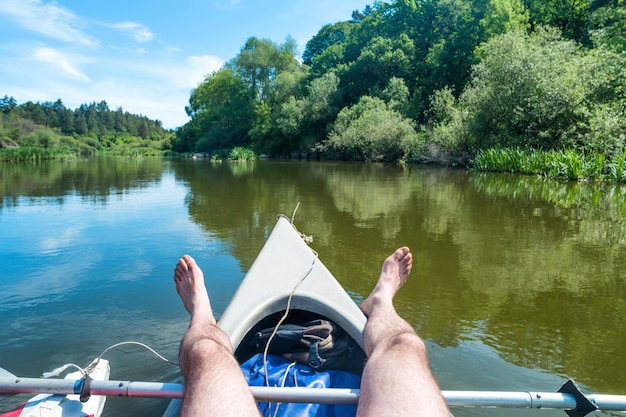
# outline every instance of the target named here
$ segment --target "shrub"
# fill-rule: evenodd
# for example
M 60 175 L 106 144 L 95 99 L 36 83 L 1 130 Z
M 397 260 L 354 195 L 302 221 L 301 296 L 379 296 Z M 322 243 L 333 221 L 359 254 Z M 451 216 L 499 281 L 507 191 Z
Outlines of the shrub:
M 247 161 L 251 161 L 256 159 L 256 155 L 251 149 L 243 147 L 235 147 L 230 151 L 229 156 L 230 160 L 243 162 Z
M 416 134 L 412 121 L 404 117 L 397 112 L 388 108 L 384 101 L 378 98 L 364 96 L 354 105 L 341 110 L 327 141 L 323 146 L 323 150 L 343 159 L 372 161 L 389 160 L 399 160 L 405 156 L 409 147 L 416 141 Z

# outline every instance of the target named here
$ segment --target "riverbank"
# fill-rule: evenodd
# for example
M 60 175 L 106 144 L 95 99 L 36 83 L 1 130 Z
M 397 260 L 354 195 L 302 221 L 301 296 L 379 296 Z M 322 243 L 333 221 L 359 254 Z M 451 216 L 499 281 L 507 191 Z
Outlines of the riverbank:
M 478 152 L 472 160 L 440 155 L 435 158 L 397 161 L 402 165 L 412 164 L 451 166 L 463 166 L 477 171 L 488 172 L 503 172 L 528 175 L 538 175 L 543 177 L 576 181 L 595 181 L 626 182 L 626 152 L 622 155 L 615 155 L 610 158 L 603 154 L 584 153 L 573 149 L 544 151 L 504 148 L 493 148 Z M 100 154 L 124 158 L 136 158 L 160 156 L 176 156 L 198 158 L 205 158 L 217 161 L 229 160 L 240 162 L 252 161 L 261 158 L 248 148 L 237 147 L 223 155 L 195 154 L 177 154 L 170 151 L 161 152 L 151 148 L 139 148 L 117 147 Z M 79 157 L 79 153 L 68 149 L 45 149 L 33 147 L 0 148 L 0 161 L 11 162 L 42 160 L 73 160 Z M 273 159 L 264 155 L 262 159 Z
M 572 149 L 547 151 L 504 148 L 493 148 L 483 151 L 479 151 L 473 161 L 472 167 L 477 171 L 504 172 L 539 175 L 551 178 L 558 178 L 579 181 L 583 180 L 592 181 L 607 181 L 626 182 L 626 153 L 609 157 L 604 154 L 582 152 Z

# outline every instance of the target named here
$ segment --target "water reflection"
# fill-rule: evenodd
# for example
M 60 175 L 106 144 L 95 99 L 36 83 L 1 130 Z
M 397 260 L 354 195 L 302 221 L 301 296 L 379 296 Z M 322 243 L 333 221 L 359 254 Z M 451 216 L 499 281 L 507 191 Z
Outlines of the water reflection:
M 160 180 L 163 170 L 162 160 L 154 158 L 137 159 L 92 158 L 88 159 L 64 162 L 52 161 L 41 161 L 21 163 L 0 163 L 0 209 L 4 206 L 16 206 L 18 197 L 54 197 L 60 199 L 59 204 L 68 195 L 79 195 L 96 202 L 105 202 L 114 194 L 129 189 L 145 187 Z

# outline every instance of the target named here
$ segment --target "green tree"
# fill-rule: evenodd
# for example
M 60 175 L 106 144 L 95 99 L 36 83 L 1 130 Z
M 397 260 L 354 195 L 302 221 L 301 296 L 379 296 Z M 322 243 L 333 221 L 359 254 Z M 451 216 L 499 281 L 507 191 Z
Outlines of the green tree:
M 541 26 L 548 25 L 558 28 L 565 37 L 584 43 L 588 43 L 587 22 L 589 18 L 591 0 L 524 0 L 525 5 L 529 12 L 530 21 L 533 30 Z
M 345 21 L 332 24 L 325 25 L 307 42 L 305 50 L 302 55 L 303 63 L 311 67 L 311 76 L 318 77 L 337 67 L 344 62 L 345 45 L 351 40 L 351 32 L 357 23 L 353 21 Z
M 74 121 L 74 113 L 70 110 L 66 108 L 60 109 L 59 122 L 59 126 L 62 132 L 66 135 L 70 135 L 75 132 Z
M 185 144 L 183 148 L 192 151 L 198 150 L 207 151 L 213 151 L 241 145 L 247 145 L 248 135 L 254 116 L 254 91 L 249 88 L 245 81 L 230 68 L 224 68 L 211 74 L 196 88 L 192 91 L 186 111 L 191 118 L 193 123 L 185 131 Z
M 582 126 L 586 126 L 586 102 L 591 93 L 590 84 L 584 81 L 590 79 L 590 68 L 583 52 L 574 42 L 562 39 L 556 31 L 546 29 L 530 35 L 520 31 L 510 32 L 492 39 L 481 48 L 481 62 L 474 67 L 471 85 L 462 93 L 457 107 L 447 117 L 439 115 L 439 119 L 446 119 L 447 123 L 434 130 L 434 139 L 442 142 L 459 143 L 462 149 L 470 151 L 497 146 L 551 149 L 578 145 Z M 441 96 L 439 103 L 448 102 Z M 452 135 L 444 140 L 445 135 Z
M 515 30 L 526 30 L 530 27 L 529 18 L 529 13 L 521 0 L 490 0 L 486 8 L 484 15 L 480 21 L 480 25 L 485 34 L 485 39 Z
M 6 95 L 1 99 L 0 100 L 0 111 L 5 114 L 10 114 L 17 106 L 17 102 L 14 97 L 9 97 Z
M 29 101 L 18 106 L 18 115 L 24 119 L 28 119 L 39 125 L 45 125 L 45 114 L 41 105 Z
M 92 103 L 87 106 L 86 117 L 88 132 L 96 135 L 97 136 L 101 134 L 100 127 L 100 118 L 99 118 L 95 103 Z
M 351 159 L 371 161 L 388 160 L 397 160 L 403 157 L 416 139 L 416 134 L 412 122 L 397 112 L 388 108 L 384 101 L 376 97 L 363 96 L 356 105 L 342 109 L 338 116 L 327 142 L 323 145 L 323 149 L 336 157 Z
M 410 92 L 403 78 L 392 77 L 385 89 L 381 92 L 380 97 L 387 103 L 389 108 L 405 116 L 408 116 Z
M 88 128 L 87 124 L 86 113 L 83 109 L 84 105 L 74 111 L 74 128 L 76 132 L 80 135 L 84 135 L 88 133 Z
M 267 100 L 271 92 L 272 82 L 281 72 L 291 70 L 299 65 L 295 58 L 296 46 L 295 40 L 288 38 L 283 45 L 277 45 L 267 39 L 259 39 L 255 37 L 251 37 L 246 42 L 238 55 L 228 64 L 255 93 L 258 100 Z
M 608 48 L 616 52 L 626 52 L 626 5 L 610 5 L 596 9 L 590 17 L 589 25 L 594 45 Z
M 342 87 L 349 97 L 356 97 L 369 94 L 377 90 L 382 90 L 392 77 L 409 78 L 413 75 L 411 57 L 416 46 L 406 34 L 402 34 L 396 39 L 384 37 L 375 37 L 367 43 L 356 60 L 349 66 L 345 72 L 339 73 L 343 83 Z

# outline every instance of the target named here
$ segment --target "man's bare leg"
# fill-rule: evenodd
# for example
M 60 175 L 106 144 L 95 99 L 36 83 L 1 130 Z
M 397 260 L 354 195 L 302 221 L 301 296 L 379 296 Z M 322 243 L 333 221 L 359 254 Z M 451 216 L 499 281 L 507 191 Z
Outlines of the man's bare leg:
M 245 379 L 233 355 L 231 343 L 227 335 L 219 328 L 213 315 L 202 271 L 190 256 L 185 255 L 177 263 L 174 273 L 176 289 L 186 309 L 191 315 L 189 327 L 181 343 L 179 354 L 179 361 L 185 384 L 185 392 L 180 416 L 233 416 L 242 417 L 260 415 L 257 406 Z
M 412 255 L 408 247 L 402 247 L 384 261 L 379 279 L 373 291 L 361 305 L 361 309 L 368 318 L 364 333 L 364 345 L 368 360 L 363 373 L 357 417 L 390 415 L 403 416 L 414 415 L 434 417 L 450 415 L 437 383 L 431 372 L 424 343 L 411 326 L 398 315 L 392 303 L 395 294 L 406 281 L 412 267 Z

